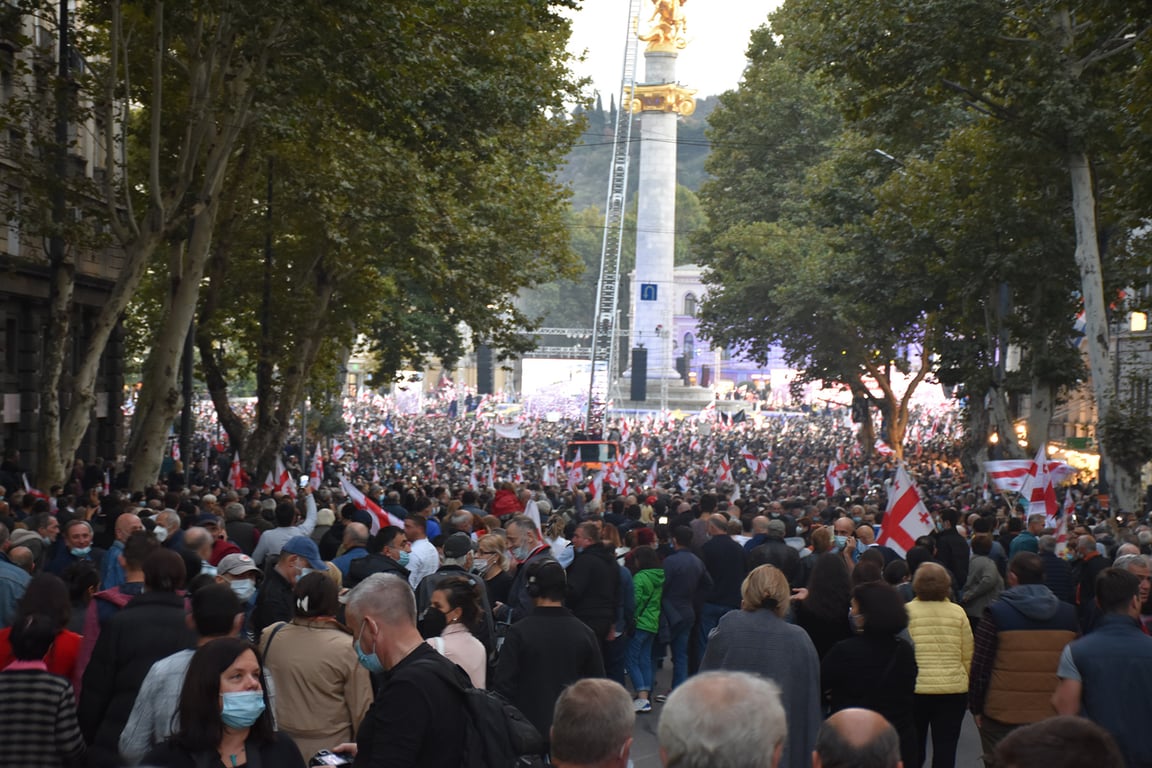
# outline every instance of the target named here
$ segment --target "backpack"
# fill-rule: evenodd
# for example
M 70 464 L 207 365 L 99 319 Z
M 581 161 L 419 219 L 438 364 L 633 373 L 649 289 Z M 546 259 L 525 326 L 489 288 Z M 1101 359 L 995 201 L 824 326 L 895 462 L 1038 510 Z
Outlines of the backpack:
M 533 764 L 535 758 L 547 752 L 544 739 L 536 728 L 519 709 L 494 692 L 476 688 L 462 681 L 468 679 L 466 673 L 455 665 L 451 667 L 437 660 L 421 660 L 414 663 L 433 672 L 463 696 L 468 723 L 467 728 L 465 757 L 461 768 L 509 768 Z

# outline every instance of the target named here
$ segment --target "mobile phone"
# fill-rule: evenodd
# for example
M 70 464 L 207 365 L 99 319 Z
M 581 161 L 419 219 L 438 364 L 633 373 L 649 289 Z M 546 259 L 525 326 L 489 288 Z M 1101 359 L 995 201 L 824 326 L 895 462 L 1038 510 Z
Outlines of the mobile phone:
M 326 750 L 321 750 L 314 755 L 310 761 L 310 766 L 335 766 L 350 765 L 354 760 L 344 755 Z
M 309 484 L 311 478 L 307 475 L 302 475 L 300 478 L 299 484 L 301 488 L 307 487 Z

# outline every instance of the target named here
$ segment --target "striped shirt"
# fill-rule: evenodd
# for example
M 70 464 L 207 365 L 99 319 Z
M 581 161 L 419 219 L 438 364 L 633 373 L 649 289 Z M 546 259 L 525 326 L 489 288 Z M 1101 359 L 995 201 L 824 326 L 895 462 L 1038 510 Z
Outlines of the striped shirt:
M 48 673 L 42 662 L 16 662 L 0 673 L 0 765 L 28 768 L 56 768 L 78 762 L 85 750 L 78 723 L 73 688 L 68 680 Z

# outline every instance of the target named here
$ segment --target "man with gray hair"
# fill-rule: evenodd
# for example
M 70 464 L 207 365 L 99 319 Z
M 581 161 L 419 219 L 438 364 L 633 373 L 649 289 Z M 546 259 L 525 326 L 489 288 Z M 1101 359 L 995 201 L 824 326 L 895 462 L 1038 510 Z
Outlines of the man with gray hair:
M 12 546 L 10 539 L 10 532 L 6 525 L 0 524 L 0 627 L 9 627 L 15 619 L 19 602 L 23 597 L 30 579 L 29 572 L 9 557 Z
M 415 597 L 407 581 L 393 574 L 371 574 L 348 594 L 346 606 L 347 624 L 352 630 L 359 663 L 376 676 L 388 673 L 357 733 L 357 741 L 331 747 L 336 752 L 355 757 L 355 765 L 368 768 L 460 765 L 464 756 L 468 721 L 464 699 L 459 689 L 470 685 L 467 675 L 424 641 L 417 628 Z
M 899 738 L 895 729 L 884 717 L 870 710 L 858 708 L 848 708 L 836 712 L 823 723 L 818 734 L 812 758 L 812 768 L 900 768 L 903 764 L 901 760 Z
M 1038 553 L 1039 545 L 1039 537 L 1044 529 L 1045 515 L 1041 513 L 1028 515 L 1026 529 L 1012 539 L 1009 551 L 1009 559 L 1021 551 Z
M 658 728 L 661 758 L 664 765 L 679 768 L 775 768 L 779 765 L 795 768 L 810 765 L 808 754 L 790 755 L 787 763 L 781 763 L 787 735 L 787 725 L 778 687 L 770 681 L 744 672 L 706 672 L 691 678 L 670 694 L 661 715 Z
M 243 505 L 236 501 L 229 501 L 224 507 L 225 530 L 229 541 L 233 542 L 246 555 L 250 555 L 254 550 L 259 537 L 259 532 L 254 525 L 246 520 Z
M 554 708 L 553 723 L 550 733 L 551 764 L 560 768 L 624 768 L 629 765 L 635 716 L 632 698 L 620 684 L 609 679 L 590 678 L 580 680 L 567 687 L 560 695 Z
M 1152 630 L 1152 607 L 1148 598 L 1152 592 L 1152 570 L 1149 556 L 1137 554 L 1120 555 L 1113 563 L 1113 567 L 1125 570 L 1137 577 L 1140 581 L 1138 596 L 1141 603 L 1140 620 L 1146 631 Z

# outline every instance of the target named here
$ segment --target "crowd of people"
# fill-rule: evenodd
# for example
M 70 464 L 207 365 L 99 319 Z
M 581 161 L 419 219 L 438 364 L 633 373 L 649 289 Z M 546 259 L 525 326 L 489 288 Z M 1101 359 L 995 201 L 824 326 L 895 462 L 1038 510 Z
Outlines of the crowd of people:
M 497 430 L 483 418 L 407 417 L 352 402 L 345 416 L 350 432 L 329 446 L 315 484 L 296 482 L 317 465 L 299 438 L 284 453 L 292 488 L 228 487 L 228 457 L 171 468 L 159 484 L 131 493 L 111 468 L 79 466 L 68 486 L 43 494 L 5 485 L 0 494 L 0 764 L 30 766 L 300 766 L 316 761 L 377 767 L 482 765 L 490 755 L 468 692 L 488 689 L 515 707 L 541 739 L 537 760 L 565 766 L 627 766 L 635 718 L 657 717 L 662 758 L 675 766 L 953 766 L 964 719 L 973 718 L 988 766 L 1083 765 L 1086 753 L 1102 766 L 1152 766 L 1152 735 L 1144 729 L 1152 681 L 1151 527 L 1141 515 L 1104 516 L 1092 505 L 1089 485 L 1066 489 L 1081 501 L 1060 542 L 1040 516 L 966 483 L 942 416 L 924 415 L 904 458 L 931 515 L 933 532 L 903 546 L 884 537 L 885 513 L 896 464 L 888 455 L 857 449 L 847 421 L 835 413 L 757 414 L 755 419 L 636 417 L 611 424 L 622 459 L 611 479 L 558 462 L 576 429 L 571 422 L 530 419 Z

